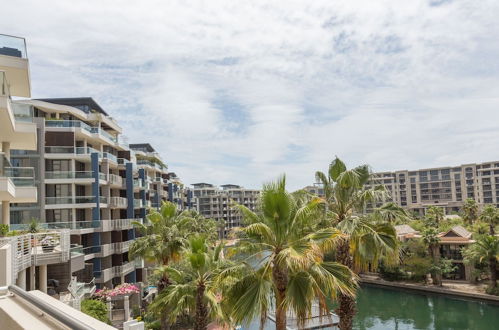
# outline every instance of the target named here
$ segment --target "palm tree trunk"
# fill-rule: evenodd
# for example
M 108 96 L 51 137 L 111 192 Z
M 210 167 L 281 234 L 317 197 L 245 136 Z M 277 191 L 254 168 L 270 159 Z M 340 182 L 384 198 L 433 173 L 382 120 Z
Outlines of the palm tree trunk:
M 170 324 L 168 320 L 168 310 L 164 310 L 160 318 L 160 329 L 163 330 L 169 330 L 170 328 Z M 158 282 L 158 295 L 166 289 L 171 283 L 169 279 L 165 274 Z
M 284 303 L 286 292 L 287 285 L 288 281 L 287 272 L 281 269 L 274 264 L 273 271 L 273 281 L 276 288 L 275 296 L 276 302 L 276 315 L 275 313 L 276 321 L 276 330 L 286 330 L 287 324 L 287 320 L 286 309 Z
M 204 301 L 204 297 L 205 289 L 206 289 L 205 284 L 201 282 L 202 283 L 198 283 L 196 294 L 196 314 L 195 319 L 196 317 L 195 323 L 194 330 L 206 330 L 207 328 L 207 318 L 208 314 L 207 307 Z
M 353 319 L 356 313 L 356 303 L 355 299 L 349 296 L 339 294 L 339 307 L 335 311 L 339 318 L 339 328 L 342 330 L 348 330 L 352 329 L 353 323 Z M 339 245 L 337 252 L 337 260 L 342 264 L 352 269 L 353 265 L 352 260 L 350 254 L 350 247 L 349 240 L 346 240 Z
M 492 288 L 496 288 L 497 286 L 497 262 L 496 258 L 490 258 L 489 263 L 489 267 L 491 275 L 490 276 L 490 287 Z
M 438 265 L 439 260 L 438 245 L 437 246 L 433 245 L 429 245 L 429 252 L 432 259 L 433 265 L 434 266 Z M 431 274 L 432 282 L 433 285 L 441 285 L 441 279 L 436 269 L 432 269 L 430 273 Z

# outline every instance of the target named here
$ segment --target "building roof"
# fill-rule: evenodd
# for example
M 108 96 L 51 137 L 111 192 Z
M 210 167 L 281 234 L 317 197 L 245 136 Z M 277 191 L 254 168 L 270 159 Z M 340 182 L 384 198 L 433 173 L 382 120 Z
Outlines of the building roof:
M 195 183 L 190 185 L 194 186 L 195 188 L 210 187 L 214 187 L 213 184 L 205 183 Z
M 241 188 L 241 186 L 233 184 L 224 184 L 226 185 L 221 185 L 221 187 L 225 189 L 236 188 Z
M 472 233 L 467 230 L 463 227 L 459 225 L 452 227 L 451 229 L 446 232 L 441 233 L 438 235 L 442 238 L 445 238 L 450 237 L 454 238 L 457 236 L 463 238 L 470 239 L 472 235 Z M 453 232 L 455 235 L 452 234 Z
M 396 225 L 394 226 L 397 235 L 404 235 L 417 233 L 417 231 L 410 226 L 406 224 L 402 224 L 404 225 Z
M 78 97 L 74 98 L 51 98 L 35 99 L 37 100 L 57 104 L 70 106 L 77 107 L 85 105 L 91 109 L 99 112 L 107 116 L 109 116 L 96 101 L 91 97 Z M 88 112 L 86 111 L 82 109 L 83 111 Z
M 155 149 L 148 143 L 139 143 L 137 144 L 129 144 L 130 149 L 144 149 L 148 151 L 149 152 L 155 152 Z

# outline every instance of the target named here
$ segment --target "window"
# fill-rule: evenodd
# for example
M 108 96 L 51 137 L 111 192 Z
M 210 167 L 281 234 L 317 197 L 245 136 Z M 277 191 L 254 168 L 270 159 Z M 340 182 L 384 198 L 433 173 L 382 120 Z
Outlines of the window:
M 416 182 L 416 178 L 412 177 L 411 176 L 410 181 L 411 183 L 415 183 Z
M 460 180 L 461 177 L 460 174 L 454 174 L 454 179 L 456 180 Z

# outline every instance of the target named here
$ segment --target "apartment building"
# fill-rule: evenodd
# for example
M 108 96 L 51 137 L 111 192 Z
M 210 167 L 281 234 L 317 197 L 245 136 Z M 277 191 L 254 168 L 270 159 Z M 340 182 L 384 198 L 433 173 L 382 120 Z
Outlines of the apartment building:
M 27 205 L 24 203 L 36 203 L 38 196 L 38 191 L 35 185 L 34 174 L 34 168 L 29 165 L 19 167 L 11 156 L 15 150 L 24 150 L 33 151 L 37 149 L 37 128 L 30 118 L 16 115 L 16 109 L 12 97 L 31 98 L 29 63 L 27 56 L 25 40 L 21 38 L 4 35 L 0 35 L 0 181 L 1 223 L 9 226 L 11 222 L 11 207 L 17 205 Z M 65 231 L 54 233 L 48 233 L 33 235 L 22 235 L 11 238 L 0 238 L 0 286 L 17 283 L 22 288 L 34 288 L 36 281 L 41 282 L 41 289 L 46 291 L 47 277 L 47 263 L 66 263 L 70 260 L 69 241 L 69 232 Z
M 427 207 L 434 205 L 445 209 L 446 215 L 458 212 L 467 198 L 473 198 L 479 205 L 492 204 L 499 206 L 499 161 L 482 163 L 466 164 L 458 166 L 443 167 L 414 170 L 403 170 L 392 172 L 379 172 L 374 174 L 369 186 L 384 185 L 390 194 L 389 198 L 377 204 L 379 207 L 383 202 L 392 201 L 405 208 L 423 216 Z M 377 205 L 369 205 L 373 207 Z
M 310 185 L 303 188 L 303 190 L 309 193 L 320 197 L 324 197 L 325 196 L 324 189 L 323 185 L 320 183 L 315 183 L 312 185 Z
M 247 207 L 251 210 L 255 212 L 259 196 L 259 190 L 247 189 L 237 185 L 229 184 L 220 186 L 220 188 L 208 183 L 197 183 L 192 185 L 192 204 L 195 209 L 206 218 L 211 218 L 225 223 L 225 227 L 221 233 L 226 238 L 231 229 L 242 225 L 242 219 L 240 214 L 235 208 L 231 207 L 232 203 L 236 203 Z

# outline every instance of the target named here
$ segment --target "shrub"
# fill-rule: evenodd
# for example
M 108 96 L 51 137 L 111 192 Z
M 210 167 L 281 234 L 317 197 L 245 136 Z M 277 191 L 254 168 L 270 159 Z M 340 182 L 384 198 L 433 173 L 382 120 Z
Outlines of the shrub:
M 7 224 L 0 224 L 0 237 L 3 237 L 7 235 L 9 231 L 9 225 Z
M 486 290 L 486 293 L 492 295 L 499 296 L 499 287 L 491 288 L 489 286 Z
M 421 281 L 425 279 L 430 270 L 432 266 L 432 262 L 428 258 L 417 256 L 412 256 L 404 260 L 404 267 L 410 274 L 410 279 L 417 281 Z
M 380 264 L 379 269 L 379 273 L 382 279 L 384 279 L 388 281 L 393 281 L 402 280 L 406 278 L 406 274 L 403 271 L 403 270 L 396 266 L 390 267 Z
M 86 299 L 81 302 L 81 311 L 86 314 L 96 319 L 106 323 L 111 325 L 111 323 L 108 317 L 108 311 L 107 307 L 105 303 L 99 300 L 90 299 Z

